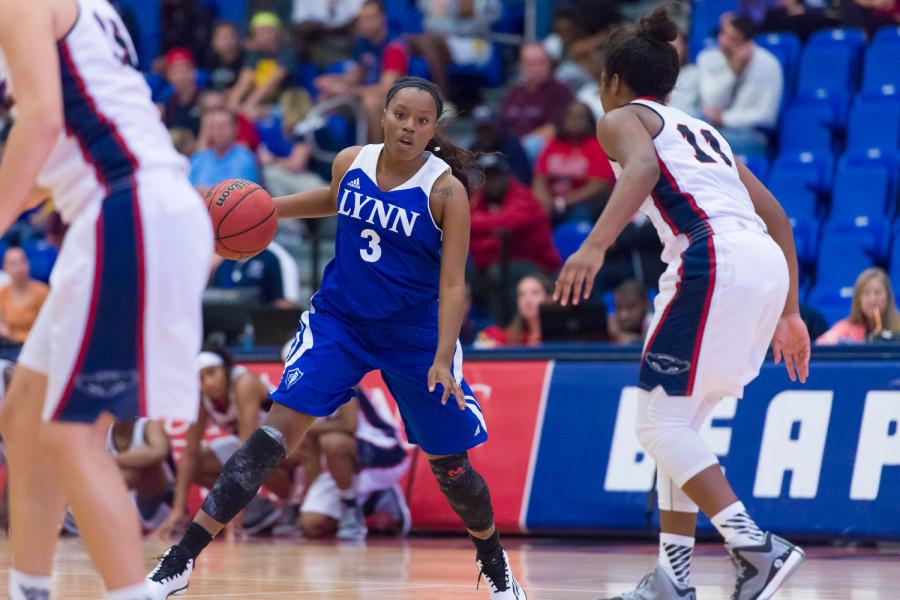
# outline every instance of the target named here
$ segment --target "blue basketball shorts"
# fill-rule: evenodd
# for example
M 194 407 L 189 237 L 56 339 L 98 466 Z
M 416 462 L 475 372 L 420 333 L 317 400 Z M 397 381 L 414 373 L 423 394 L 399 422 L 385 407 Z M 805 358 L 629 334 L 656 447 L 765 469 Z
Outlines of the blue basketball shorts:
M 451 371 L 464 392 L 466 409 L 461 411 L 453 398 L 445 405 L 441 404 L 442 386 L 438 385 L 433 393 L 428 391 L 427 374 L 433 362 L 438 336 L 437 327 L 424 327 L 420 325 L 372 324 L 361 325 L 322 311 L 307 311 L 301 317 L 301 323 L 289 352 L 279 387 L 270 396 L 273 401 L 299 412 L 318 417 L 330 416 L 353 396 L 352 390 L 369 371 L 380 370 L 385 383 L 399 406 L 409 442 L 418 445 L 429 455 L 448 455 L 462 452 L 486 442 L 487 432 L 481 409 L 469 385 L 462 377 L 462 352 L 458 342 Z

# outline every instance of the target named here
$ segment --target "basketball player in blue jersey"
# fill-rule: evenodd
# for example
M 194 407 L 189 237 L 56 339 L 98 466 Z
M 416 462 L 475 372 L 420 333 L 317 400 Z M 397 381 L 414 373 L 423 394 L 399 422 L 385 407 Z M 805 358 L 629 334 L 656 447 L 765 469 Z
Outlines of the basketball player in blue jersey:
M 738 571 L 732 600 L 764 600 L 771 597 L 803 560 L 803 550 L 779 537 L 759 529 L 726 480 L 715 455 L 697 432 L 712 409 L 725 396 L 742 397 L 744 386 L 755 378 L 771 342 L 776 362 L 784 359 L 790 380 L 807 380 L 810 339 L 799 314 L 797 260 L 790 222 L 774 197 L 734 156 L 725 139 L 710 126 L 664 104 L 680 71 L 677 53 L 669 42 L 676 38 L 676 28 L 662 5 L 632 29 L 619 29 L 608 41 L 600 93 L 606 113 L 598 125 L 598 136 L 619 177 L 607 207 L 581 248 L 566 263 L 557 282 L 555 297 L 564 304 L 588 297 L 605 253 L 639 208 L 654 224 L 663 243 L 663 259 L 670 265 L 660 280 L 655 312 L 642 357 L 636 434 L 643 447 L 657 462 L 661 536 L 658 568 L 620 600 L 696 599 L 689 577 L 698 505 L 724 538 Z
M 441 138 L 437 130 L 444 103 L 436 86 L 420 78 L 402 78 L 389 90 L 383 116 L 384 144 L 347 148 L 334 159 L 331 187 L 274 199 L 280 218 L 339 217 L 334 260 L 326 267 L 321 288 L 311 301 L 286 360 L 282 381 L 270 397 L 274 402 L 265 424 L 225 464 L 223 472 L 180 542 L 169 549 L 148 578 L 160 588 L 161 598 L 186 589 L 196 556 L 250 500 L 271 471 L 296 448 L 317 417 L 329 416 L 352 397 L 352 389 L 369 370 L 380 370 L 400 409 L 410 442 L 418 444 L 427 455 L 438 484 L 467 529 L 477 550 L 477 563 L 494 599 L 525 599 L 525 594 L 511 572 L 507 554 L 500 545 L 487 484 L 470 464 L 466 451 L 487 440 L 486 425 L 476 398 L 462 376 L 462 352 L 458 341 L 465 297 L 464 273 L 469 241 L 468 170 L 477 167 L 472 155 Z
M 105 446 L 111 419 L 126 420 L 142 417 L 194 420 L 199 399 L 198 381 L 190 365 L 201 343 L 201 299 L 212 254 L 212 235 L 208 213 L 187 178 L 187 163 L 175 150 L 136 63 L 136 53 L 123 22 L 107 0 L 1 0 L 0 5 L 0 91 L 12 104 L 13 125 L 0 166 L 0 234 L 30 202 L 50 195 L 69 228 L 51 277 L 51 290 L 24 345 L 1 419 L 10 464 L 11 544 L 10 596 L 13 600 L 48 599 L 55 547 L 66 504 L 70 505 L 91 558 L 112 600 L 147 600 L 152 592 L 145 578 L 139 520 L 118 468 Z

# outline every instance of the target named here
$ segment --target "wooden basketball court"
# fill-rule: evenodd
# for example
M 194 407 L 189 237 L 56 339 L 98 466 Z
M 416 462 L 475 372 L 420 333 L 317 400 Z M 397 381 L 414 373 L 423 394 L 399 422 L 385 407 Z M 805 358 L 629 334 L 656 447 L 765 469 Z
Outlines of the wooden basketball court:
M 457 538 L 416 538 L 408 541 L 372 540 L 363 546 L 299 541 L 233 543 L 215 542 L 202 557 L 186 598 L 281 599 L 306 598 L 369 600 L 470 600 L 487 600 L 486 589 L 475 590 L 476 576 L 473 551 L 466 540 Z M 597 542 L 507 539 L 514 567 L 531 600 L 584 600 L 602 598 L 630 589 L 655 563 L 655 545 L 615 545 Z M 877 600 L 900 599 L 900 547 L 877 550 L 819 548 L 809 548 L 807 561 L 776 597 L 783 600 Z M 59 548 L 54 599 L 101 600 L 102 587 L 79 540 L 63 539 Z M 699 546 L 692 573 L 700 600 L 727 599 L 731 593 L 733 570 L 720 545 Z M 5 537 L 0 540 L 0 589 L 5 590 L 9 554 Z M 145 547 L 148 569 L 153 563 L 152 558 L 166 548 L 161 542 L 148 541 Z

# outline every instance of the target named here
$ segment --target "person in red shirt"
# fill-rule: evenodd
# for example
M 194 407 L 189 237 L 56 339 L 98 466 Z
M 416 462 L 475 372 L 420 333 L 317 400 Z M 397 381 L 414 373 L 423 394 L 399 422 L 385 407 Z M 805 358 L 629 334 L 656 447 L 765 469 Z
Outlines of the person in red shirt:
M 533 191 L 535 196 L 555 223 L 564 220 L 582 220 L 595 221 L 599 216 L 603 203 L 612 189 L 615 179 L 609 160 L 594 134 L 596 124 L 590 108 L 582 102 L 572 102 L 565 110 L 558 125 L 558 132 L 541 153 L 536 164 Z
M 529 189 L 510 175 L 510 164 L 501 154 L 487 154 L 478 159 L 485 172 L 483 187 L 474 195 L 471 213 L 471 234 L 470 247 L 472 268 L 469 273 L 474 281 L 475 299 L 489 305 L 491 316 L 498 322 L 506 322 L 511 315 L 515 292 L 511 283 L 525 275 L 536 272 L 551 273 L 560 267 L 561 259 L 552 241 L 552 234 L 549 220 Z

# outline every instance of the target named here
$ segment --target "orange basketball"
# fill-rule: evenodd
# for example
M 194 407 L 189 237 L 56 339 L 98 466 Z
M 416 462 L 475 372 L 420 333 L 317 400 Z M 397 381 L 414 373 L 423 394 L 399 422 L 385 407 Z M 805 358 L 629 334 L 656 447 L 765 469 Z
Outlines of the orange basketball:
M 252 257 L 266 248 L 273 240 L 277 229 L 278 219 L 274 203 L 271 197 L 261 186 L 248 180 L 230 179 L 220 183 L 208 191 L 205 197 L 213 226 L 215 241 L 215 252 L 223 258 L 237 260 Z

